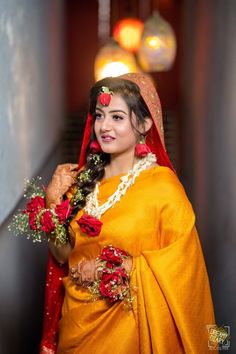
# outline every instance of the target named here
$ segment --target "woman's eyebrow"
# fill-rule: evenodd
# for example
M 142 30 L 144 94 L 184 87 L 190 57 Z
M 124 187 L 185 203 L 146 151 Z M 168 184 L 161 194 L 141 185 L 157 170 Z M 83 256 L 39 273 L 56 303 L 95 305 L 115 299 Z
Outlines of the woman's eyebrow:
M 116 109 L 118 110 L 112 110 L 108 112 L 111 113 L 119 113 L 119 112 L 124 114 L 127 115 L 128 115 L 128 113 L 120 109 Z M 103 110 L 101 108 L 97 107 L 96 106 L 96 110 L 102 112 L 103 114 Z

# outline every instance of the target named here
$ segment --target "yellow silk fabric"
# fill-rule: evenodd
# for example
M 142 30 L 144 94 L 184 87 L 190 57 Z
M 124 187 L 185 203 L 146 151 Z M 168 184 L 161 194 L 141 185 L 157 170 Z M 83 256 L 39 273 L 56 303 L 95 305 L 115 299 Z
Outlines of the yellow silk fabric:
M 213 309 L 207 273 L 198 236 L 194 225 L 195 219 L 192 208 L 176 175 L 167 167 L 154 166 L 144 171 L 137 177 L 135 182 L 117 204 L 102 216 L 103 227 L 100 235 L 96 237 L 89 237 L 81 232 L 76 220 L 80 218 L 84 211 L 79 212 L 71 224 L 71 232 L 77 240 L 69 260 L 69 267 L 73 266 L 81 260 L 96 258 L 104 246 L 109 244 L 127 251 L 133 258 L 131 277 L 132 294 L 134 297 L 132 310 L 127 310 L 122 301 L 111 305 L 104 300 L 92 301 L 92 296 L 87 289 L 75 286 L 68 277 L 64 278 L 65 296 L 59 330 L 59 342 L 58 353 L 79 354 L 95 353 L 100 354 L 152 354 L 170 354 L 189 353 L 200 354 L 209 353 L 207 325 L 215 324 Z M 99 193 L 99 204 L 103 203 L 115 191 L 120 180 L 120 176 L 102 180 Z

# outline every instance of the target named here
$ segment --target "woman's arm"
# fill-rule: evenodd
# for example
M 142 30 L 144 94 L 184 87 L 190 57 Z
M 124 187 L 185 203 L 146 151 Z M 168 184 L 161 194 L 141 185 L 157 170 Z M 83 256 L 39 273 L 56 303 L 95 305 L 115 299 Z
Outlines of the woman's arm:
M 57 261 L 58 263 L 63 264 L 67 262 L 71 252 L 73 248 L 70 242 L 68 241 L 65 245 L 59 246 L 55 246 L 55 244 L 53 242 L 49 241 L 49 248 L 54 257 Z
M 75 182 L 75 179 L 78 173 L 78 164 L 64 164 L 58 166 L 46 190 L 46 206 L 50 209 L 54 209 L 57 205 L 61 203 L 63 196 Z M 73 248 L 74 244 L 73 240 L 68 236 L 68 242 L 64 245 L 55 245 L 50 239 L 50 233 L 49 236 L 49 248 L 51 252 L 57 261 L 61 264 L 66 263 Z

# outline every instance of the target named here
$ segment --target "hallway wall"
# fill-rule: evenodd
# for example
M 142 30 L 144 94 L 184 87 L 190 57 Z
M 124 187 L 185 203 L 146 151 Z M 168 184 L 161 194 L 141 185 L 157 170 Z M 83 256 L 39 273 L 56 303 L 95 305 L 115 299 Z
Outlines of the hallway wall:
M 62 64 L 63 60 L 62 51 L 62 1 L 58 0 L 45 1 L 27 0 L 14 1 L 0 0 L 0 45 L 1 49 L 0 62 L 0 153 L 1 163 L 0 186 L 8 186 L 2 190 L 0 208 L 0 224 L 15 206 L 22 193 L 22 186 L 24 178 L 28 178 L 35 174 L 59 138 L 63 122 L 63 115 Z
M 63 49 L 64 17 L 62 0 L 0 0 L 0 150 L 0 159 L 1 169 L 0 178 L 1 192 L 0 217 L 0 354 L 38 354 L 38 347 L 41 334 L 41 323 L 43 312 L 44 282 L 47 253 L 47 244 L 36 245 L 22 237 L 16 238 L 8 231 L 7 226 L 10 220 L 6 218 L 15 207 L 23 193 L 23 180 L 37 174 L 43 176 L 45 185 L 60 159 L 60 151 L 54 149 L 58 143 L 64 123 L 64 116 Z M 22 206 L 21 202 L 18 207 Z
M 236 264 L 235 250 L 236 246 L 236 220 L 235 216 L 236 204 L 236 190 L 235 186 L 236 176 L 236 104 L 236 47 L 235 43 L 236 31 L 235 21 L 236 15 L 236 2 L 232 0 L 198 1 L 186 0 L 184 8 L 185 28 L 185 56 L 182 69 L 183 75 L 183 94 L 182 98 L 184 122 L 184 162 L 183 177 L 197 214 L 198 227 L 207 263 L 216 311 L 217 324 L 231 326 L 232 335 L 236 327 L 236 302 L 235 298 L 236 288 L 235 274 Z M 235 352 L 235 341 L 231 340 L 231 351 Z

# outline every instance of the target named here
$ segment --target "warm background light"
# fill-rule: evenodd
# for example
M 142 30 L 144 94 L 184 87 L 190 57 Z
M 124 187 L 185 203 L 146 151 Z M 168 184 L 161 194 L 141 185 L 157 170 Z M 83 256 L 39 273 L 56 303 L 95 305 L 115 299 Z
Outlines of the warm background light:
M 156 36 L 149 36 L 147 37 L 146 38 L 145 42 L 147 46 L 148 47 L 152 49 L 156 49 L 155 50 L 161 47 L 162 43 L 160 39 Z
M 133 54 L 119 47 L 119 46 L 115 41 L 111 41 L 100 49 L 95 59 L 95 77 L 96 81 L 108 76 L 113 76 L 113 77 L 121 75 L 130 72 L 138 72 L 139 70 L 135 58 Z
M 104 66 L 100 71 L 100 78 L 112 76 L 117 76 L 130 72 L 130 70 L 128 66 L 124 63 L 120 62 L 112 62 L 105 65 Z
M 121 47 L 127 50 L 135 52 L 137 51 L 140 45 L 141 41 L 141 37 L 143 30 L 143 23 L 141 20 L 134 18 L 127 18 L 120 20 L 115 26 L 113 32 L 113 36 L 117 42 L 118 42 Z
M 173 64 L 176 54 L 176 40 L 174 32 L 170 24 L 161 17 L 158 12 L 155 12 L 145 23 L 140 47 L 137 56 L 141 67 L 144 71 L 149 72 L 162 71 L 169 70 Z

